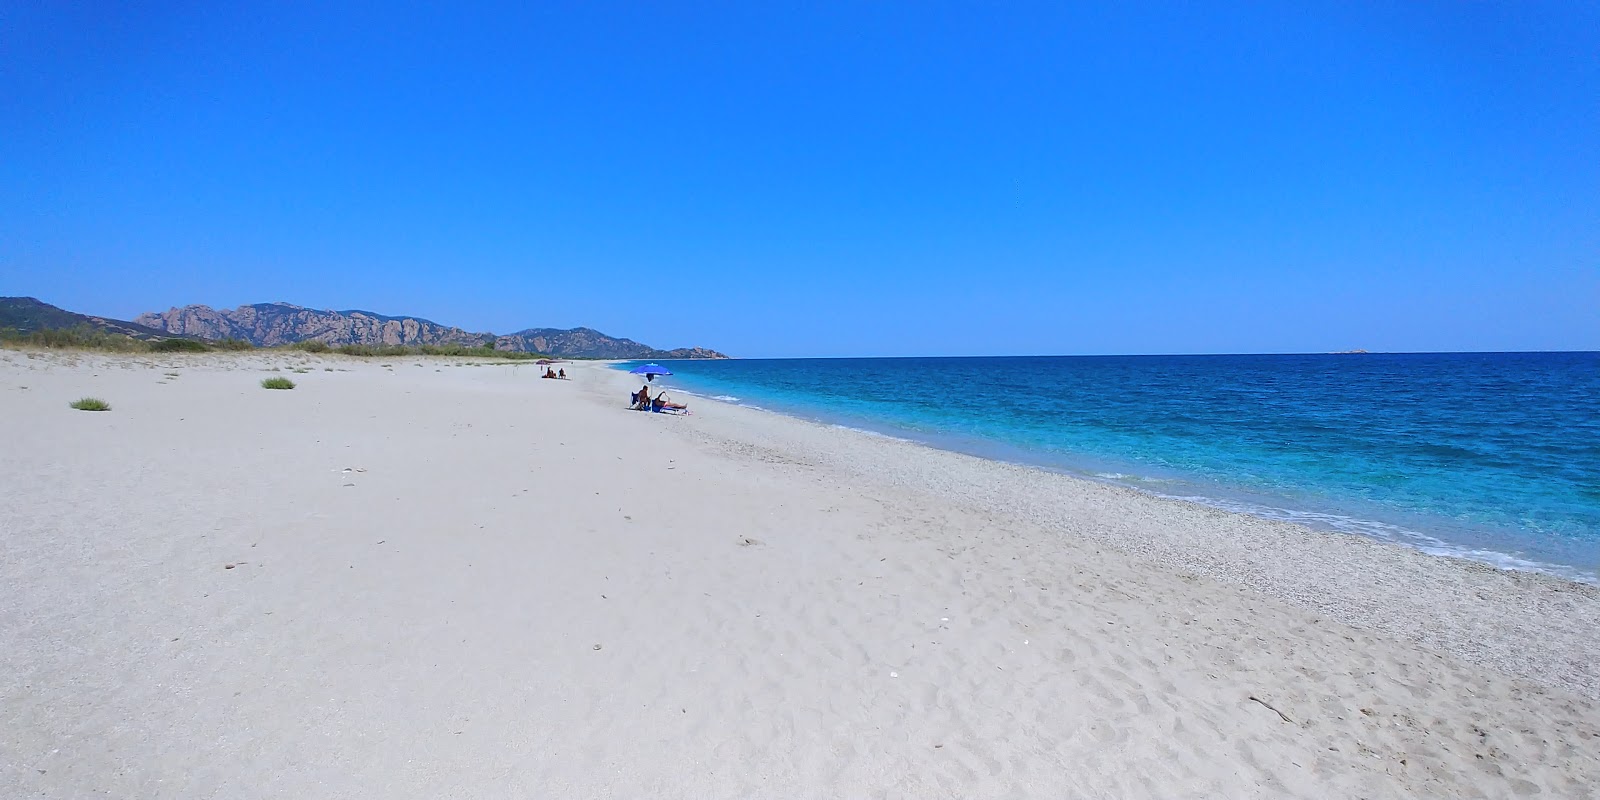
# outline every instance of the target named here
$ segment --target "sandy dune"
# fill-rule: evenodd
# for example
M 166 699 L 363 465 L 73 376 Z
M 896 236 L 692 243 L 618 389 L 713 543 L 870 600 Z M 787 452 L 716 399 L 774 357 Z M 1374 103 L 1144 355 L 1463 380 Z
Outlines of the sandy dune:
M 586 364 L 567 382 L 537 380 L 532 367 L 431 359 L 380 362 L 293 355 L 126 357 L 0 352 L 0 798 L 968 797 L 1593 797 L 1600 785 L 1599 591 L 1548 579 L 1506 573 L 705 401 L 684 419 L 622 411 L 630 379 Z M 110 413 L 73 412 L 66 403 L 87 394 L 110 401 Z M 292 392 L 260 389 L 260 378 L 284 373 L 300 384 Z

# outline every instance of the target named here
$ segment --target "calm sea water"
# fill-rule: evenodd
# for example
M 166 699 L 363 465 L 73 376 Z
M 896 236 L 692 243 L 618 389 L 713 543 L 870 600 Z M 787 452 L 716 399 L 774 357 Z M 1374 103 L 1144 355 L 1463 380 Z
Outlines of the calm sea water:
M 1588 582 L 1600 582 L 1600 353 L 946 358 L 673 361 L 667 385 L 729 401 L 905 438 L 976 455 L 1035 465 L 1234 510 L 1405 543 L 1434 553 L 1480 559 L 1503 567 L 1541 570 Z

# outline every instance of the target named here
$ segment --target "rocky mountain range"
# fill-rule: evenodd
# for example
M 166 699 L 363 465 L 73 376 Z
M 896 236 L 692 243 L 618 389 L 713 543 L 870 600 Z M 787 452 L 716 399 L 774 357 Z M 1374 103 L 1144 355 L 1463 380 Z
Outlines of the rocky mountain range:
M 561 329 L 532 328 L 505 335 L 472 332 L 415 317 L 399 317 L 358 310 L 341 311 L 317 310 L 285 303 L 255 304 L 220 310 L 199 304 L 139 315 L 133 322 L 72 312 L 30 297 L 0 297 L 0 332 L 28 334 L 46 330 L 89 329 L 144 340 L 179 338 L 215 341 L 230 339 L 247 341 L 257 346 L 276 346 L 317 339 L 332 345 L 450 345 L 481 346 L 491 342 L 500 350 L 530 352 L 569 358 L 623 359 L 716 359 L 728 356 L 705 348 L 656 349 L 629 339 L 611 337 L 590 328 Z
M 497 349 L 540 353 L 560 357 L 617 359 L 726 358 L 723 354 L 703 348 L 656 349 L 629 339 L 615 338 L 588 328 L 564 329 L 532 328 L 505 335 L 477 333 L 415 317 L 385 315 L 361 310 L 317 310 L 285 303 L 264 303 L 219 310 L 199 304 L 139 315 L 134 323 L 162 332 L 213 340 L 230 338 L 248 341 L 259 346 L 275 346 L 316 339 L 335 346 L 348 344 L 395 345 L 460 344 L 476 347 L 493 341 Z
M 349 344 L 387 345 L 461 344 L 478 347 L 490 338 L 418 318 L 389 316 L 363 311 L 320 311 L 283 303 L 266 303 L 219 310 L 203 305 L 193 305 L 140 315 L 135 319 L 139 324 L 174 334 L 187 335 L 209 340 L 238 339 L 263 347 L 285 345 L 308 340 L 320 340 L 334 346 Z

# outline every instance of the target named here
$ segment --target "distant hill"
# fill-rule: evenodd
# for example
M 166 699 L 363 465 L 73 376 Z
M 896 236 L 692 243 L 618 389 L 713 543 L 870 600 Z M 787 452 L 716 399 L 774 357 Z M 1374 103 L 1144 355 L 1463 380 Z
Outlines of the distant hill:
M 0 297 L 0 331 L 14 331 L 21 334 L 29 334 L 49 330 L 65 330 L 86 328 L 101 332 L 126 336 L 142 340 L 159 340 L 175 338 L 188 338 L 168 331 L 133 322 L 70 312 L 32 297 Z
M 589 328 L 562 329 L 534 328 L 496 338 L 496 349 L 536 352 L 564 357 L 614 359 L 708 359 L 727 358 L 722 353 L 702 348 L 681 348 L 670 350 L 659 350 L 631 340 L 614 338 Z
M 615 338 L 585 327 L 569 330 L 534 328 L 503 336 L 486 333 L 475 333 L 416 317 L 392 316 L 357 310 L 316 310 L 285 303 L 265 303 L 220 310 L 199 304 L 138 316 L 135 323 L 168 333 L 210 339 L 239 338 L 264 347 L 317 339 L 331 344 L 407 345 L 461 344 L 475 347 L 493 341 L 497 349 L 541 353 L 559 357 L 614 359 L 727 358 L 723 354 L 702 348 L 656 349 L 631 340 Z

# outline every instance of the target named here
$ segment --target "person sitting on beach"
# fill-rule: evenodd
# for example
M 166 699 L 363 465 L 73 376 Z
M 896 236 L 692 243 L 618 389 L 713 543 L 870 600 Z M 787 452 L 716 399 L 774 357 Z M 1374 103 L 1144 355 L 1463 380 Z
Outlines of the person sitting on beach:
M 657 411 L 664 410 L 687 410 L 686 404 L 672 402 L 668 400 L 664 391 L 652 402 L 652 409 Z
M 566 374 L 563 368 L 558 371 L 557 377 L 560 379 L 566 379 Z
M 649 386 L 645 385 L 638 392 L 634 394 L 634 409 L 650 411 L 651 406 L 651 402 Z

